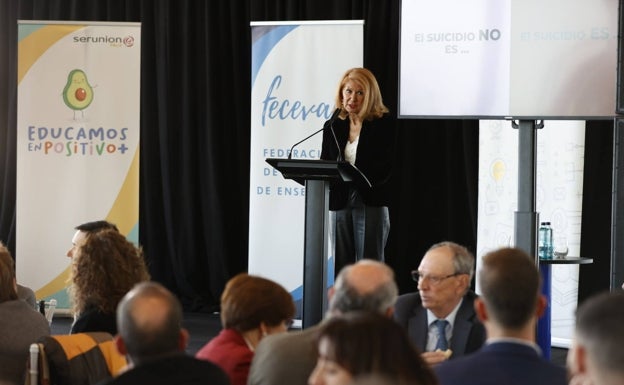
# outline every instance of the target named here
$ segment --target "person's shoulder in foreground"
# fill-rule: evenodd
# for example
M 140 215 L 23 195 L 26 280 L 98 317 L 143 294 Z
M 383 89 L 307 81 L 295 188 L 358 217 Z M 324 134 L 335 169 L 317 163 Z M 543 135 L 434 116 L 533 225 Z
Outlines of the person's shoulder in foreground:
M 226 374 L 219 368 L 215 365 L 209 362 L 196 359 L 183 353 L 177 355 L 164 357 L 141 365 L 125 372 L 105 384 L 109 385 L 140 384 L 159 384 L 194 385 L 228 385 L 229 381 Z
M 498 342 L 484 345 L 479 351 L 439 364 L 433 368 L 441 385 L 494 385 L 505 384 L 514 385 L 518 384 L 543 385 L 562 385 L 567 384 L 567 376 L 565 368 L 549 362 L 542 357 L 535 347 L 516 343 Z
M 546 304 L 546 299 L 540 292 L 540 274 L 532 258 L 521 250 L 514 248 L 503 248 L 489 253 L 483 256 L 478 278 L 482 295 L 474 300 L 475 312 L 484 325 L 487 333 L 487 343 L 477 352 L 440 364 L 434 368 L 442 385 L 502 384 L 517 385 L 527 384 L 536 385 L 567 385 L 567 377 L 565 368 L 556 365 L 543 358 L 541 350 L 535 342 L 535 334 L 537 319 L 543 314 Z
M 318 324 L 304 330 L 269 336 L 261 341 L 255 352 L 248 379 L 248 385 L 267 385 L 284 383 L 297 384 L 304 379 L 306 380 L 316 364 L 317 348 L 315 343 L 318 330 Z

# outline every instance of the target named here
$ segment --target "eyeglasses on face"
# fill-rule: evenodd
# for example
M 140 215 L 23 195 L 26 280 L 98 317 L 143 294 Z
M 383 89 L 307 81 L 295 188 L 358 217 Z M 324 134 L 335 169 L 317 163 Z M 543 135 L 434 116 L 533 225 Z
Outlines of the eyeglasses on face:
M 455 273 L 444 276 L 440 276 L 426 275 L 416 270 L 415 270 L 410 273 L 414 282 L 421 282 L 425 280 L 429 281 L 431 284 L 436 285 L 449 278 L 459 275 L 463 273 Z

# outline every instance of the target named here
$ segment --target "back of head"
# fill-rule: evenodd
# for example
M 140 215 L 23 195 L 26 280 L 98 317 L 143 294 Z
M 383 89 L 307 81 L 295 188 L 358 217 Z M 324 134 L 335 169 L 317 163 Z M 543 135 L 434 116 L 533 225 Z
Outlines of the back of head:
M 241 273 L 229 280 L 221 296 L 221 320 L 224 328 L 232 328 L 240 332 L 244 332 L 259 327 L 261 321 L 268 326 L 276 326 L 294 316 L 295 308 L 292 296 L 280 285 L 269 279 Z
M 393 320 L 376 313 L 366 312 L 351 312 L 334 318 L 327 321 L 319 332 L 318 341 L 325 341 L 328 348 L 325 352 L 326 358 L 336 363 L 348 371 L 355 379 L 373 374 L 382 376 L 394 384 L 414 384 L 427 385 L 437 383 L 431 371 L 411 342 L 404 329 Z
M 624 379 L 624 348 L 624 292 L 606 292 L 592 297 L 581 304 L 577 310 L 576 329 L 575 337 L 578 344 L 584 346 L 587 351 L 590 360 L 595 366 L 596 371 L 603 375 L 615 375 L 621 384 Z
M 345 313 L 353 311 L 366 311 L 387 314 L 389 309 L 392 309 L 396 301 L 398 294 L 398 288 L 394 279 L 394 274 L 391 268 L 383 263 L 369 259 L 363 259 L 354 264 L 346 266 L 342 269 L 336 279 L 334 286 L 334 292 L 329 304 L 329 309 L 330 313 Z
M 70 291 L 75 309 L 79 314 L 88 306 L 94 306 L 104 313 L 114 313 L 120 299 L 138 282 L 149 280 L 149 275 L 141 249 L 136 247 L 121 234 L 113 229 L 106 229 L 95 232 L 88 233 L 83 243 L 78 249 L 75 256 L 72 260 L 72 286 Z
M 540 277 L 534 259 L 520 249 L 514 248 L 504 248 L 486 254 L 482 259 L 481 269 L 478 276 L 481 292 L 481 297 L 487 306 L 488 312 L 495 322 L 508 329 L 519 329 L 526 325 L 535 313 L 540 289 Z
M 122 298 L 117 309 L 117 323 L 119 334 L 123 340 L 128 354 L 135 364 L 154 358 L 175 353 L 180 351 L 180 335 L 183 317 L 181 305 L 175 296 L 160 284 L 153 282 L 144 282 L 138 284 Z
M 94 221 L 83 223 L 75 227 L 76 230 L 78 230 L 89 233 L 90 232 L 97 232 L 97 231 L 110 229 L 115 231 L 119 231 L 116 225 L 107 221 L 103 220 L 98 220 Z
M 15 266 L 14 261 L 8 249 L 0 242 L 0 303 L 17 299 L 17 295 L 15 287 Z

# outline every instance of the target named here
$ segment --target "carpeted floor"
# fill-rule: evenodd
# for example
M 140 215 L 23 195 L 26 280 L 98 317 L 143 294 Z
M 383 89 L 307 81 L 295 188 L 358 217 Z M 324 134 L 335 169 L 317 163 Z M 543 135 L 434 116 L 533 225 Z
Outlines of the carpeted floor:
M 219 314 L 188 313 L 184 315 L 184 327 L 190 332 L 190 338 L 187 350 L 188 354 L 195 354 L 205 343 L 218 334 L 221 329 Z M 55 316 L 51 324 L 52 334 L 68 334 L 73 320 L 70 316 Z

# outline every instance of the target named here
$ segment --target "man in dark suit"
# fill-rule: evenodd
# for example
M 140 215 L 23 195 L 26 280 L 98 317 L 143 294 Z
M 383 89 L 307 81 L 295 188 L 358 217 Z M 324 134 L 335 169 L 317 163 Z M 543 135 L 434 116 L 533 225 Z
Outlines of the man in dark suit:
M 213 363 L 199 360 L 184 353 L 188 340 L 188 332 L 182 328 L 182 308 L 176 297 L 160 284 L 153 282 L 144 282 L 137 285 L 124 296 L 117 309 L 117 321 L 119 333 L 115 340 L 118 352 L 128 357 L 129 369 L 105 384 L 112 385 L 139 384 L 169 384 L 192 385 L 208 384 L 213 385 L 229 385 L 229 380 L 225 373 Z
M 543 358 L 539 347 L 535 342 L 536 324 L 538 318 L 542 315 L 546 305 L 546 299 L 540 292 L 540 277 L 534 259 L 521 250 L 513 248 L 504 248 L 484 255 L 478 277 L 479 286 L 482 292 L 480 297 L 475 299 L 475 311 L 487 330 L 487 343 L 478 351 L 460 358 L 442 363 L 434 368 L 441 385 L 519 385 L 523 384 L 540 385 L 563 385 L 568 383 L 565 368 L 554 364 Z
M 458 357 L 475 351 L 481 347 L 485 340 L 485 330 L 476 316 L 473 305 L 476 295 L 469 289 L 474 270 L 474 256 L 464 247 L 452 242 L 443 242 L 434 245 L 426 252 L 417 270 L 412 272 L 412 277 L 418 284 L 418 292 L 401 295 L 396 302 L 394 317 L 397 322 L 403 325 L 413 342 L 423 353 L 424 360 L 433 366 L 449 358 Z M 443 326 L 444 333 L 438 333 L 437 323 L 446 321 Z

